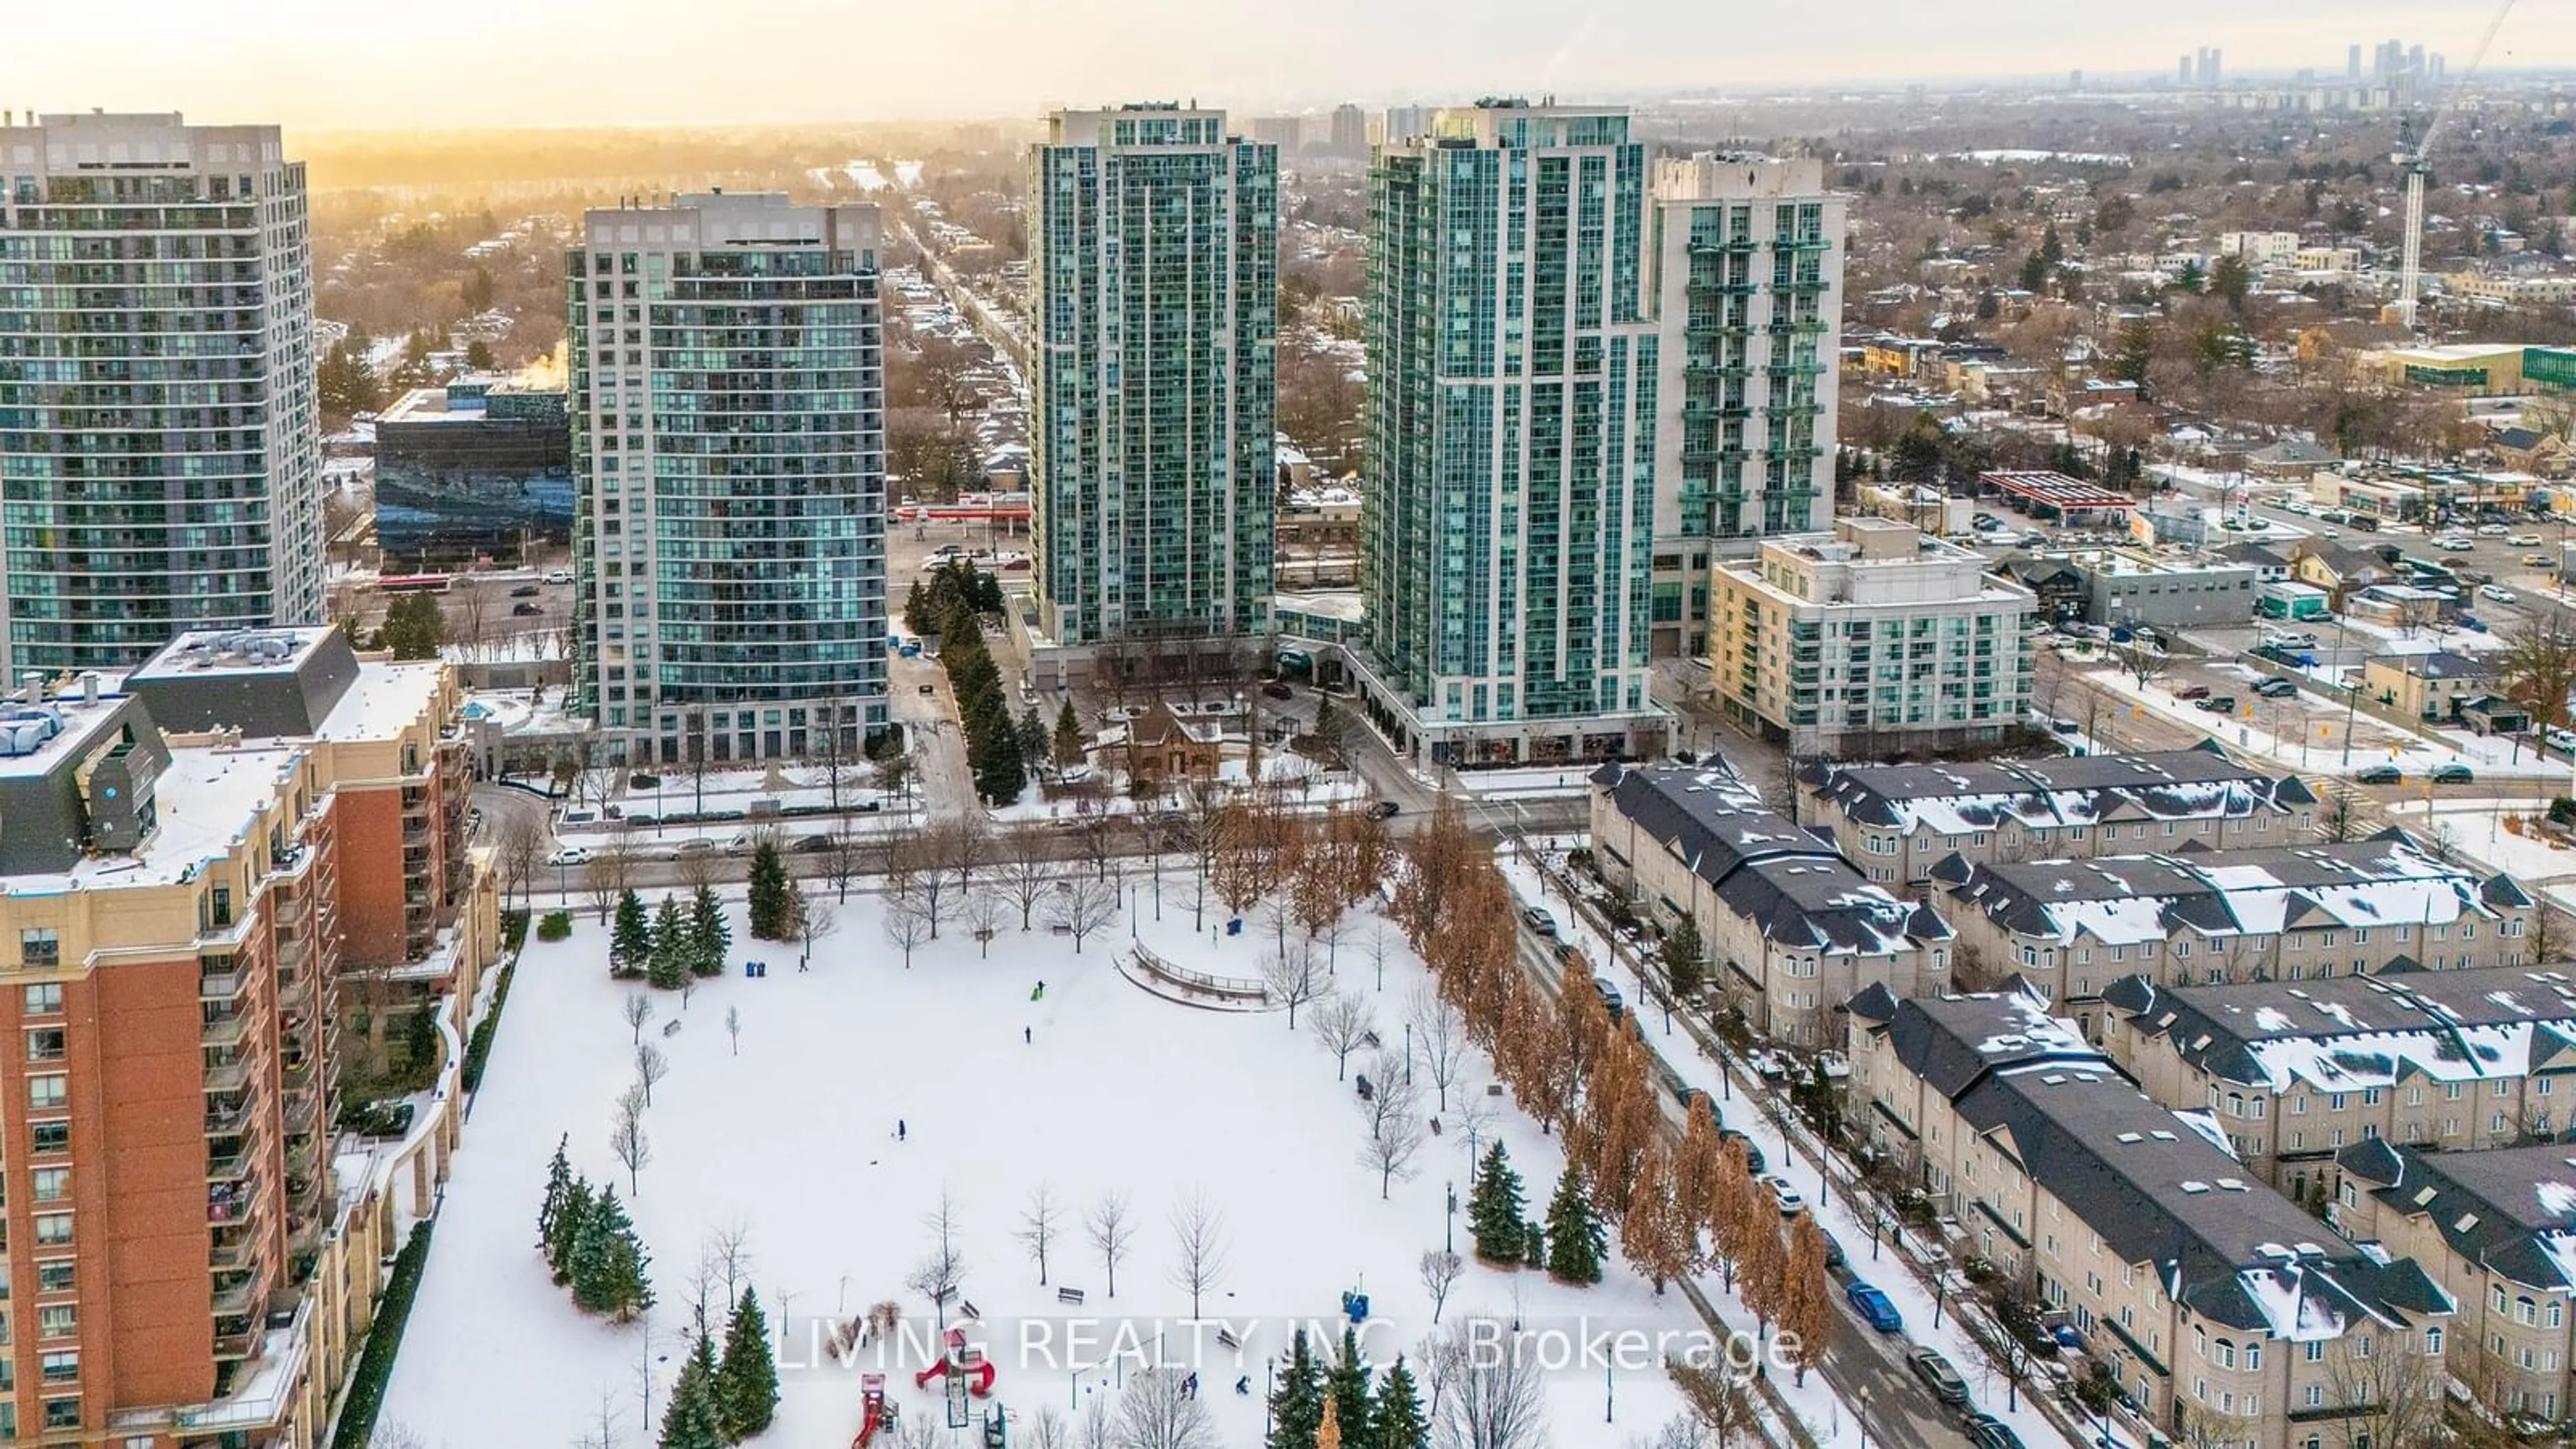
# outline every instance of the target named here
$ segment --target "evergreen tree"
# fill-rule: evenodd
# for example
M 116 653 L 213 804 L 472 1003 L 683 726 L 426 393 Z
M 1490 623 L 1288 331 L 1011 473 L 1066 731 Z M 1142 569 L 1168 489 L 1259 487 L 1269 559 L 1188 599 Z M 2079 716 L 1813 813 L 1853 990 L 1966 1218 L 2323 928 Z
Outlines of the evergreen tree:
M 1016 726 L 1017 740 L 1020 755 L 1024 764 L 1042 761 L 1048 757 L 1050 737 L 1049 730 L 1038 714 L 1035 704 L 1031 703 L 1025 706 Z
M 546 1255 L 555 1285 L 564 1286 L 572 1282 L 575 1251 L 593 1209 L 593 1192 L 585 1178 L 575 1178 L 547 1226 Z
M 750 933 L 754 939 L 775 941 L 788 939 L 791 923 L 790 885 L 782 856 L 774 839 L 764 836 L 755 847 L 749 871 L 748 906 Z
M 656 910 L 652 930 L 652 941 L 648 957 L 648 980 L 657 989 L 679 989 L 688 977 L 690 947 L 687 928 L 675 899 L 667 894 Z
M 1373 1374 L 1363 1356 L 1353 1328 L 1346 1325 L 1338 1356 L 1326 1375 L 1325 1386 L 1344 1441 L 1354 1447 L 1370 1444 L 1370 1390 Z
M 697 887 L 692 900 L 688 934 L 691 945 L 688 970 L 701 977 L 722 976 L 730 940 L 730 931 L 721 904 L 710 885 L 702 884 Z
M 538 1225 L 540 1249 L 547 1249 L 551 1243 L 554 1223 L 560 1215 L 570 1194 L 573 1179 L 567 1156 L 568 1133 L 559 1139 L 558 1148 L 550 1160 Z
M 902 618 L 906 628 L 915 635 L 928 634 L 931 620 L 929 595 L 922 580 L 916 577 L 912 583 L 903 606 Z
M 1694 918 L 1686 913 L 1662 943 L 1661 954 L 1672 998 L 1684 1003 L 1694 999 L 1706 980 L 1702 941 Z
M 1521 1239 L 1524 1252 L 1523 1265 L 1533 1269 L 1544 1269 L 1547 1265 L 1547 1242 L 1545 1233 L 1540 1224 L 1534 1221 L 1525 1221 L 1522 1228 Z
M 1521 1181 L 1508 1162 L 1505 1146 L 1499 1139 L 1490 1146 L 1472 1184 L 1469 1207 L 1475 1256 L 1490 1263 L 1514 1264 L 1523 1257 L 1522 1232 L 1523 1197 Z
M 611 946 L 611 971 L 613 976 L 630 977 L 645 974 L 652 957 L 654 939 L 652 926 L 645 908 L 638 895 L 631 887 L 622 891 L 615 910 Z
M 662 1432 L 658 1442 L 660 1449 L 722 1449 L 728 1440 L 720 1425 L 715 1392 L 715 1369 L 709 1338 L 701 1332 L 687 1361 L 683 1364 L 664 1415 Z
M 1054 764 L 1059 771 L 1080 766 L 1085 758 L 1085 739 L 1069 696 L 1061 705 L 1052 732 L 1051 751 Z
M 1415 1382 L 1403 1359 L 1399 1357 L 1386 1373 L 1371 1411 L 1371 1443 L 1374 1449 L 1426 1449 L 1429 1430 Z
M 1267 1449 L 1316 1449 L 1325 1398 L 1325 1388 L 1320 1368 L 1312 1355 L 1304 1328 L 1294 1331 L 1290 1362 L 1283 1367 L 1271 1395 L 1271 1411 L 1274 1425 Z
M 1565 1283 L 1584 1285 L 1601 1281 L 1601 1262 L 1606 1249 L 1604 1230 L 1586 1194 L 1579 1170 L 1569 1163 L 1549 1208 L 1547 1223 L 1547 1266 L 1551 1276 Z
M 768 1339 L 766 1321 L 754 1291 L 745 1291 L 735 1304 L 714 1384 L 715 1408 L 725 1438 L 735 1443 L 763 1432 L 772 1422 L 779 1396 L 776 1365 Z
M 584 1221 L 573 1254 L 572 1270 L 574 1302 L 586 1312 L 610 1313 L 621 1322 L 652 1306 L 654 1299 L 647 1272 L 650 1258 L 612 1187 L 604 1187 Z

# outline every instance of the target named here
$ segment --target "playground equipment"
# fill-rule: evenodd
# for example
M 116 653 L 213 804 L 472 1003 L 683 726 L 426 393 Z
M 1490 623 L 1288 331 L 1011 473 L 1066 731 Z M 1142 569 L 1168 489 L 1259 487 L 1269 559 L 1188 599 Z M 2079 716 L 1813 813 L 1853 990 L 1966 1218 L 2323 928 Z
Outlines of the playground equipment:
M 981 1346 L 967 1343 L 963 1328 L 951 1328 L 945 1333 L 943 1358 L 916 1375 L 916 1387 L 926 1387 L 935 1378 L 946 1375 L 962 1380 L 972 1380 L 967 1389 L 977 1398 L 989 1396 L 997 1372 L 996 1367 L 984 1354 Z
M 892 1430 L 899 1417 L 899 1407 L 886 1399 L 884 1375 L 877 1373 L 867 1373 L 862 1376 L 862 1426 L 852 1442 L 852 1449 L 867 1449 L 874 1435 L 881 1430 Z
M 998 1405 L 985 1411 L 982 1421 L 983 1442 L 987 1449 L 1006 1449 L 1006 1429 L 1004 1412 Z

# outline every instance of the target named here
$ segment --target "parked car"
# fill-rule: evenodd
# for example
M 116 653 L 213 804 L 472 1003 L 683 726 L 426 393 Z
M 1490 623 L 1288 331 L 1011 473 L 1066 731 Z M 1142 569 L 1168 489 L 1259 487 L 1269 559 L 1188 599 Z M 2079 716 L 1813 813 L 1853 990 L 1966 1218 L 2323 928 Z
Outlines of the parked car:
M 2194 701 L 2192 707 L 2202 711 L 2223 714 L 2232 714 L 2238 705 L 2235 696 L 2207 696 Z
M 1890 1298 L 1881 1290 L 1867 1282 L 1856 1279 L 1846 1285 L 1845 1296 L 1852 1307 L 1872 1328 L 1884 1333 L 1896 1333 L 1902 1330 L 1901 1316 Z
M 1390 819 L 1400 813 L 1400 806 L 1392 801 L 1380 800 L 1370 805 L 1367 814 L 1372 818 L 1380 820 Z
M 1805 1211 L 1807 1206 L 1802 1195 L 1787 1178 L 1779 1176 L 1768 1176 L 1763 1179 L 1783 1216 L 1794 1216 Z
M 2546 570 L 2552 567 L 2553 561 L 2548 555 L 2541 553 L 2530 553 L 2522 556 L 2520 561 L 2524 566 Z
M 574 582 L 573 572 L 567 568 L 560 568 L 546 571 L 540 581 L 545 584 L 566 585 Z
M 542 592 L 541 586 L 531 583 L 518 586 L 510 591 L 510 597 L 515 598 L 531 598 L 540 596 Z
M 2194 701 L 2205 699 L 2210 696 L 2211 690 L 2206 685 L 2189 685 L 2174 691 L 2176 699 Z
M 1981 1412 L 1969 1415 L 1964 1426 L 1970 1442 L 1978 1449 L 2023 1449 L 2023 1442 L 2007 1423 L 1993 1415 Z
M 2508 604 L 2516 602 L 2516 596 L 2510 591 L 2498 585 L 2487 584 L 2481 586 L 2477 591 L 2480 597 L 2499 603 Z
M 1529 928 L 1541 935 L 1553 937 L 1557 934 L 1557 925 L 1552 915 L 1541 907 L 1531 906 L 1522 908 L 1521 918 Z
M 2488 537 L 2506 537 L 2510 531 L 2505 524 L 2498 523 L 2486 523 L 2478 526 L 2475 530 L 2477 535 Z
M 2560 726 L 2548 726 L 2545 735 L 2546 743 L 2563 751 L 2576 753 L 2576 731 Z
M 1968 1387 L 1964 1379 L 1945 1357 L 1931 1348 L 1918 1346 L 1907 1355 L 1908 1366 L 1938 1400 L 1955 1408 L 1966 1409 L 1971 1402 Z
M 587 864 L 590 858 L 590 852 L 585 848 L 577 846 L 560 846 L 547 856 L 546 865 L 560 867 L 580 866 Z
M 2520 533 L 2509 536 L 2506 542 L 2511 546 L 2529 548 L 2541 546 L 2544 541 L 2541 535 L 2533 533 Z
M 678 860 L 715 853 L 719 847 L 716 841 L 701 837 L 680 840 L 667 848 L 664 853 L 667 860 Z
M 2454 552 L 2471 550 L 2475 544 L 2469 538 L 2454 534 L 2440 537 L 2433 540 L 2433 546 L 2441 550 Z
M 1758 1145 L 1739 1129 L 1720 1127 L 1719 1136 L 1721 1143 L 1732 1141 L 1740 1143 L 1745 1154 L 1748 1170 L 1754 1175 L 1759 1176 L 1763 1174 L 1767 1165 L 1765 1157 Z
M 789 847 L 791 853 L 805 854 L 826 852 L 832 848 L 835 842 L 831 834 L 811 834 L 797 837 Z
M 1823 1234 L 1825 1249 L 1825 1261 L 1828 1269 L 1841 1268 L 1847 1265 L 1848 1260 L 1847 1255 L 1839 1241 L 1830 1233 Z
M 2356 782 L 2366 784 L 2398 784 L 2403 782 L 2403 772 L 2398 766 L 2391 764 L 2381 764 L 2367 767 L 2354 773 L 2353 778 Z
M 2453 762 L 2436 766 L 2428 773 L 2428 779 L 2434 784 L 2468 784 L 2474 782 L 2474 771 L 2468 764 Z
M 1592 984 L 1601 997 L 1614 1024 L 1624 1017 L 1624 999 L 1616 985 L 1605 976 L 1595 975 L 1592 979 Z
M 2312 649 L 2318 647 L 2321 641 L 2313 632 L 2287 630 L 2267 629 L 2261 633 L 2261 642 L 2270 646 L 2295 649 Z
M 2298 686 L 2293 682 L 2283 678 L 2271 677 L 2258 682 L 2254 687 L 2254 693 L 2262 697 L 2276 699 L 2294 697 L 2299 693 Z
M 1273 681 L 1263 685 L 1261 693 L 1270 698 L 1280 700 L 1291 700 L 1294 696 L 1294 690 L 1285 682 Z
M 542 607 L 535 603 L 522 601 L 513 606 L 512 613 L 514 617 L 531 617 L 541 615 L 543 611 Z

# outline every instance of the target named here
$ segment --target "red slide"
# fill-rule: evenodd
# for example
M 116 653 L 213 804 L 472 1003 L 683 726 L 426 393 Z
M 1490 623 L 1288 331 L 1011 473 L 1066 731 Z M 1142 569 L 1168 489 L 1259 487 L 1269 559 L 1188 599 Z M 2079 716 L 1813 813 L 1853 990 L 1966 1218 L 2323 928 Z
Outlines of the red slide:
M 942 1360 L 915 1374 L 916 1388 L 926 1387 L 931 1381 L 944 1375 L 947 1371 L 946 1361 Z
M 990 1359 L 984 1359 L 963 1371 L 972 1381 L 969 1386 L 970 1393 L 979 1398 L 988 1396 L 996 1377 L 996 1366 Z M 916 1387 L 925 1387 L 933 1380 L 949 1372 L 949 1362 L 943 1361 L 916 1373 Z
M 872 1402 L 866 1408 L 862 1427 L 852 1444 L 852 1449 L 867 1449 L 873 1435 L 882 1426 L 881 1405 Z

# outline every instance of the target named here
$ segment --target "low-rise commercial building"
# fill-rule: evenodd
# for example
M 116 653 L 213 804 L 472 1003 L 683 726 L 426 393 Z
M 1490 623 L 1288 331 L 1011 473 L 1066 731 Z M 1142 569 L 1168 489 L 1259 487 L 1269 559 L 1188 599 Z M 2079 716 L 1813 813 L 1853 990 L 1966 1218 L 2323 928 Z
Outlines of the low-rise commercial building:
M 2160 985 L 2140 974 L 2113 981 L 2103 993 L 2103 1041 L 2108 1053 L 2158 1101 L 2213 1112 L 2238 1156 L 2294 1197 L 2324 1199 L 2334 1153 L 2369 1137 L 2452 1150 L 2500 1146 L 2568 1126 L 2558 1077 L 2576 1072 L 2576 986 L 2565 973 L 2511 964 L 2439 971 L 2407 969 L 2393 959 L 2375 975 L 2281 977 L 2219 985 Z M 2520 957 L 2520 937 L 2507 936 L 2496 956 Z
M 2145 625 L 2178 627 L 2241 625 L 2252 617 L 2260 570 L 2252 566 L 2201 555 L 2162 555 L 2127 549 L 2077 550 L 2068 561 L 2085 577 L 2087 622 L 2102 625 Z
M 1955 855 L 1969 862 L 2093 856 L 2180 848 L 2185 841 L 2209 848 L 2286 844 L 2312 839 L 2317 798 L 2301 781 L 2236 762 L 2213 742 L 2195 749 L 2134 754 L 1929 765 L 1811 764 L 1799 776 L 1806 801 L 1849 858 L 1861 864 L 1873 881 L 1909 884 L 1929 880 L 1937 863 Z
M 1891 520 L 1838 518 L 1834 532 L 1767 540 L 1754 560 L 1721 561 L 1713 568 L 1710 637 L 1712 685 L 1728 718 L 1800 754 L 1876 755 L 1997 741 L 2025 718 L 2032 684 L 2031 633 L 2036 602 L 2030 591 L 1992 574 L 1982 556 Z
M 2015 990 L 1980 996 L 1905 1001 L 1873 988 L 1848 1003 L 1851 1111 L 1871 1141 L 1921 1182 L 1970 1247 L 2064 1318 L 2156 1428 L 2178 1443 L 2303 1449 L 2367 1420 L 2406 1385 L 2365 1369 L 2439 1370 L 2456 1304 L 2419 1265 L 2344 1236 L 2247 1172 L 2203 1114 L 2174 1112 L 2151 1101 L 2037 996 Z
M 2364 662 L 2365 689 L 2381 704 L 2404 712 L 2413 718 L 2446 724 L 2456 722 L 2461 706 L 2494 692 L 2497 677 L 2492 666 L 2473 657 L 2446 651 L 2415 655 L 2374 655 Z
M 1865 985 L 1880 985 L 1902 996 L 1941 991 L 1948 985 L 1950 927 L 1932 910 L 1873 884 L 1823 840 L 1766 808 L 1743 780 L 1721 767 L 1633 766 L 1613 763 L 1592 774 L 1591 842 L 1599 869 L 1644 914 L 1666 929 L 1691 919 L 1700 937 L 1714 988 L 1758 1029 L 1780 1041 L 1812 1047 L 1830 1045 L 1833 1008 Z
M 2576 1161 L 2563 1141 L 2475 1152 L 2440 1151 L 2379 1138 L 2355 1143 L 2337 1156 L 2343 1179 L 2331 1213 L 2340 1229 L 2371 1238 L 2423 1265 L 2457 1303 L 2456 1345 L 2446 1357 L 2450 1376 L 2489 1410 L 2531 1420 L 2560 1421 L 2576 1408 L 2576 1341 L 2569 1300 L 2576 1291 Z
M 1972 863 L 1957 857 L 1934 868 L 1958 934 L 1958 975 L 1972 985 L 2012 972 L 2094 1032 L 2106 989 L 2118 979 L 2139 974 L 2158 985 L 2323 978 L 2413 968 L 2441 971 L 2524 963 L 2532 900 L 2509 876 L 2481 876 L 2424 854 L 2404 832 L 2392 830 L 2366 841 L 2202 850 L 2065 860 Z

